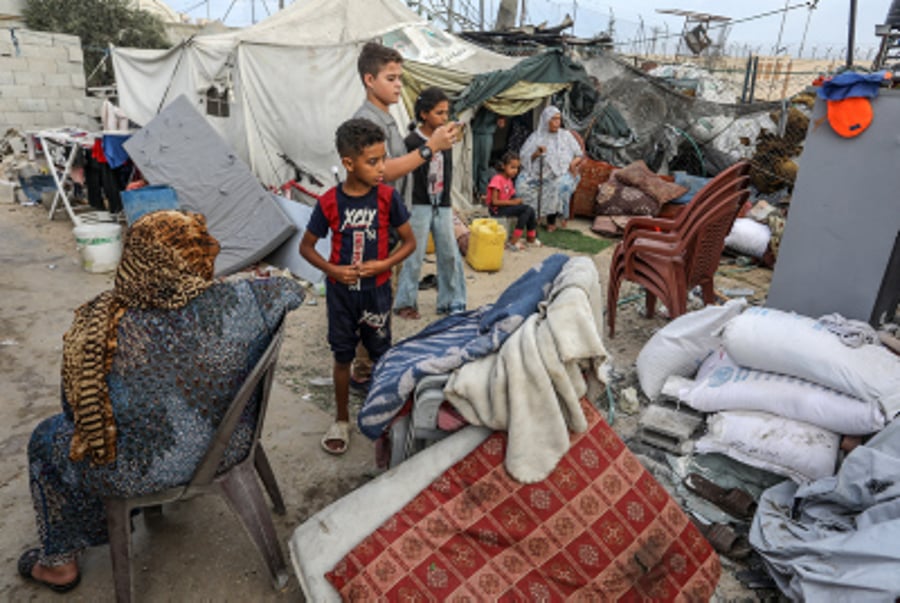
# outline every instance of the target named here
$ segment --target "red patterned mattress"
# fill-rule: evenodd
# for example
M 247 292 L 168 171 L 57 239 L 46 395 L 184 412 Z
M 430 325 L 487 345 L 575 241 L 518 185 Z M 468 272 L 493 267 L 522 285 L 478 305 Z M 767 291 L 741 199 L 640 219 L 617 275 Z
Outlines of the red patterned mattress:
M 512 480 L 504 469 L 506 434 L 498 431 L 414 498 L 408 505 L 357 546 L 326 576 L 346 601 L 544 601 L 667 600 L 706 601 L 713 595 L 721 571 L 715 552 L 667 492 L 652 477 L 590 404 L 582 401 L 591 427 L 583 434 L 573 436 L 570 449 L 546 481 L 525 485 Z

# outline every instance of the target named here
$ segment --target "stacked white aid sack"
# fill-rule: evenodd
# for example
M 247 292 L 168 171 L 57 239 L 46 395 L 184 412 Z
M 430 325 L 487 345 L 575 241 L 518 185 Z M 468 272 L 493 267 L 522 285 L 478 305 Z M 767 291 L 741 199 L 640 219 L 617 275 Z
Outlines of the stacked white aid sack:
M 695 453 L 721 453 L 746 464 L 788 477 L 799 484 L 803 484 L 834 475 L 841 437 L 834 432 L 800 421 L 792 420 L 768 413 L 752 411 L 723 411 L 707 418 L 707 433 L 695 444 Z
M 868 435 L 879 431 L 885 426 L 885 418 L 880 406 L 875 401 L 865 401 L 796 377 L 742 367 L 733 361 L 721 347 L 708 357 L 699 370 L 696 381 L 678 378 L 668 379 L 663 391 L 674 395 L 680 400 L 695 409 L 705 412 L 736 410 L 762 411 L 790 419 L 801 421 L 844 435 Z
M 636 370 L 642 390 L 652 401 L 659 397 L 666 379 L 671 376 L 689 377 L 693 376 L 706 358 L 720 346 L 722 327 L 742 312 L 747 306 L 747 301 L 741 297 L 730 301 L 722 306 L 708 306 L 700 310 L 685 314 L 673 320 L 654 334 L 641 350 L 636 361 Z
M 797 377 L 835 390 L 869 403 L 877 403 L 889 422 L 900 412 L 900 359 L 879 344 L 866 344 L 855 347 L 846 346 L 840 338 L 814 319 L 773 309 L 753 307 L 732 320 L 724 328 L 723 345 L 731 359 L 740 366 Z

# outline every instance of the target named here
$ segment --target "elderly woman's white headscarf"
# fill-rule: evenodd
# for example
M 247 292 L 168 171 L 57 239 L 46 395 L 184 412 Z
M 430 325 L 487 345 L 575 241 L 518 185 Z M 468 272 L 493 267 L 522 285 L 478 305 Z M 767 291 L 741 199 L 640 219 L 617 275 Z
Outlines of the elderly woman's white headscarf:
M 531 159 L 537 148 L 542 146 L 546 148 L 546 153 L 544 157 L 544 177 L 557 177 L 566 173 L 573 159 L 583 154 L 580 144 L 570 132 L 561 127 L 557 132 L 551 133 L 549 129 L 549 122 L 555 116 L 560 114 L 560 110 L 552 105 L 546 107 L 542 112 L 537 130 L 530 135 L 520 150 L 520 161 L 523 171 L 532 177 L 538 177 L 539 159 Z

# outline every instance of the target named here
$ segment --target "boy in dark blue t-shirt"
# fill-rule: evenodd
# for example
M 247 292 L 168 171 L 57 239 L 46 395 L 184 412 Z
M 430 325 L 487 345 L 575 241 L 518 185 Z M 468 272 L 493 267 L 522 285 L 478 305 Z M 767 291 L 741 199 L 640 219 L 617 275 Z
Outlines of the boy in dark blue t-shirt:
M 375 363 L 391 345 L 390 319 L 392 303 L 390 279 L 391 268 L 414 252 L 416 244 L 403 200 L 395 190 L 382 182 L 385 166 L 385 134 L 377 125 L 366 119 L 352 119 L 343 123 L 336 132 L 336 146 L 347 173 L 346 180 L 322 195 L 311 216 L 299 248 L 302 258 L 326 274 L 326 297 L 328 320 L 328 340 L 334 355 L 333 375 L 337 418 L 322 439 L 322 446 L 329 453 L 338 455 L 346 452 L 349 441 L 349 395 L 350 365 L 360 339 Z M 327 261 L 315 249 L 316 242 L 331 231 L 333 248 Z M 391 254 L 388 235 L 389 226 L 397 230 L 401 243 Z

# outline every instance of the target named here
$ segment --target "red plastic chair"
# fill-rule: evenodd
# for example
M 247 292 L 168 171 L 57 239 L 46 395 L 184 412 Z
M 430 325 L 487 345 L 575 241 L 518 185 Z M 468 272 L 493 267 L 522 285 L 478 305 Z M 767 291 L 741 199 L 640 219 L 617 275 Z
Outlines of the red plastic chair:
M 615 320 L 619 289 L 623 280 L 635 282 L 646 288 L 646 308 L 648 317 L 653 317 L 657 298 L 669 309 L 670 317 L 674 318 L 686 312 L 688 290 L 700 285 L 704 303 L 709 304 L 715 300 L 713 281 L 724 245 L 724 240 L 730 231 L 739 209 L 749 196 L 749 190 L 744 186 L 735 191 L 720 190 L 706 201 L 703 212 L 696 215 L 682 231 L 673 230 L 666 233 L 654 233 L 649 236 L 632 236 L 627 247 L 622 244 L 621 259 L 611 265 L 607 296 L 607 315 L 610 337 L 614 337 Z

